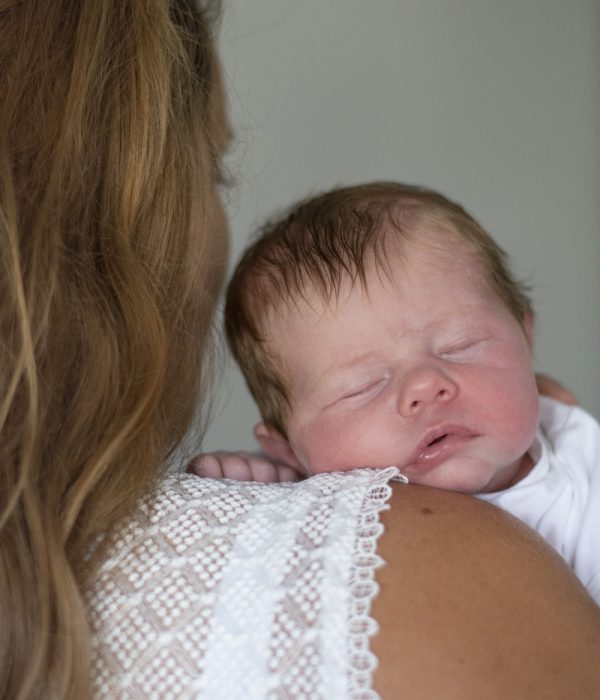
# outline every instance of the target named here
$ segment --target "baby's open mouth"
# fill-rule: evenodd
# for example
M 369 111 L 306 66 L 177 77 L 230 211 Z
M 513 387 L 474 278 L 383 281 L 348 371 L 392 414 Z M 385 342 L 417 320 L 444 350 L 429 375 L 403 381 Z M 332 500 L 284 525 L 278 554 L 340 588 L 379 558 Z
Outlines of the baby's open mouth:
M 446 434 L 441 435 L 430 442 L 428 443 L 428 447 L 429 447 L 438 443 L 445 439 L 447 436 L 448 438 L 448 433 L 444 433 Z
M 474 438 L 477 437 L 477 433 L 468 428 L 458 425 L 447 425 L 428 431 L 418 445 L 411 460 L 410 464 L 428 464 L 432 465 L 443 461 L 452 454 L 460 449 Z

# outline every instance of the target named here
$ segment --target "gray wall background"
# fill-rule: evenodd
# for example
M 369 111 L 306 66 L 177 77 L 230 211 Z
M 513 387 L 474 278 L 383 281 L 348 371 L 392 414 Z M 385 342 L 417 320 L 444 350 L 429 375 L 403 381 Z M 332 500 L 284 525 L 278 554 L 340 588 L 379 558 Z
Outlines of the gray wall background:
M 236 139 L 228 161 L 236 185 L 226 195 L 232 234 L 232 262 L 236 260 L 254 228 L 269 214 L 312 191 L 364 180 L 388 178 L 431 186 L 462 203 L 512 255 L 518 274 L 532 283 L 537 316 L 536 365 L 573 389 L 583 406 L 600 418 L 600 2 L 594 0 L 325 0 L 225 0 L 220 46 Z M 254 447 L 250 429 L 259 417 L 239 375 L 222 347 L 221 378 L 205 449 Z

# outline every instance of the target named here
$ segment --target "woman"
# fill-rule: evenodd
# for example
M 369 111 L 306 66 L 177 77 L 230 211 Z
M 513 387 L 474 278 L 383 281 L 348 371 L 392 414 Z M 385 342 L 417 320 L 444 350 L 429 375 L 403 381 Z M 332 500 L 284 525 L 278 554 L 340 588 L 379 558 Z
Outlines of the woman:
M 226 128 L 207 14 L 193 10 L 191 2 L 50 1 L 41 3 L 2 3 L 0 10 L 0 161 L 2 285 L 1 514 L 0 616 L 2 620 L 1 683 L 7 698 L 46 697 L 86 698 L 89 691 L 88 627 L 81 589 L 86 579 L 90 539 L 96 533 L 109 530 L 124 517 L 161 474 L 166 458 L 186 432 L 195 413 L 210 319 L 224 261 L 225 233 L 216 187 Z
M 165 576 L 182 569 L 175 542 L 166 543 L 156 523 L 164 505 L 183 497 L 192 514 L 187 531 L 202 517 L 211 537 L 242 500 L 247 506 L 263 496 L 198 481 L 163 479 L 167 458 L 188 432 L 211 373 L 206 356 L 211 316 L 225 258 L 225 228 L 217 194 L 220 158 L 227 141 L 227 125 L 209 26 L 215 4 L 195 11 L 191 0 L 48 0 L 43 3 L 4 2 L 0 7 L 0 107 L 1 359 L 0 619 L 0 683 L 6 698 L 87 698 L 94 694 L 127 698 L 127 687 L 152 687 L 160 696 L 193 697 L 211 673 L 189 661 L 190 650 L 175 643 L 177 628 L 167 598 L 151 599 L 147 584 L 158 556 Z M 374 682 L 385 697 L 518 697 L 541 697 L 588 697 L 600 679 L 592 659 L 600 645 L 598 612 L 570 575 L 540 543 L 495 510 L 453 494 L 414 490 L 395 491 L 379 550 L 389 564 L 380 571 L 381 592 L 373 609 L 382 631 L 372 641 L 381 665 Z M 214 611 L 224 599 L 215 570 L 244 532 L 240 527 L 225 544 L 212 543 L 205 587 L 216 601 L 207 620 L 201 599 L 177 591 L 173 605 L 212 634 L 226 615 Z M 228 647 L 208 644 L 201 658 L 226 669 L 236 636 Z M 229 601 L 235 613 L 259 609 L 242 587 Z M 356 670 L 369 654 L 353 656 L 343 640 L 337 659 Z M 134 639 L 152 638 L 157 646 L 127 648 L 127 632 Z M 214 674 L 211 698 L 219 696 L 228 678 Z M 192 681 L 179 691 L 175 683 L 184 667 Z M 291 511 L 283 510 L 282 531 L 293 521 Z M 378 530 L 371 518 L 368 538 L 371 545 Z M 143 549 L 150 537 L 156 545 L 148 558 Z M 360 692 L 369 697 L 368 668 Z M 160 617 L 161 636 L 148 623 Z M 127 623 L 120 637 L 112 632 L 124 619 Z M 216 487 L 223 508 L 213 509 Z M 141 660 L 132 675 L 130 658 Z

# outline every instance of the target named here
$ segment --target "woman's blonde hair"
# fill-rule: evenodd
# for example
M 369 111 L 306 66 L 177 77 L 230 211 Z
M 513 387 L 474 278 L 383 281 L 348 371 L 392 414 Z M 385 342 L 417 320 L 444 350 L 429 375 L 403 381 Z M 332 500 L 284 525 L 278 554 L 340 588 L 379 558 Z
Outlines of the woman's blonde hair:
M 87 558 L 91 537 L 115 526 L 155 482 L 168 456 L 189 428 L 197 406 L 203 362 L 220 263 L 214 182 L 224 119 L 207 6 L 197 10 L 191 0 L 46 0 L 32 3 L 7 0 L 0 2 L 0 684 L 6 698 L 86 698 L 90 695 L 88 632 L 82 591 L 91 568 Z

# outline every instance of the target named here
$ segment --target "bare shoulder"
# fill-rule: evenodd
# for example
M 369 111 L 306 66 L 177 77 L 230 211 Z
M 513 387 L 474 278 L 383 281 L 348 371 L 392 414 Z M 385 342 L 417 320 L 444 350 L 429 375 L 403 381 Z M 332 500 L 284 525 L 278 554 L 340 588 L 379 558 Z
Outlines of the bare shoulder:
M 381 628 L 370 644 L 380 663 L 373 682 L 384 700 L 400 698 L 448 700 L 519 699 L 600 698 L 600 611 L 568 568 L 541 539 L 515 519 L 493 507 L 468 496 L 415 486 L 395 486 L 389 509 L 382 517 L 385 528 L 377 549 L 387 564 L 377 572 L 381 589 L 372 611 Z

